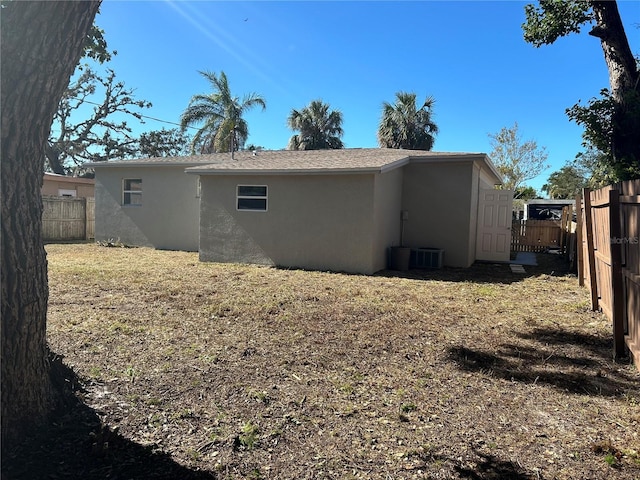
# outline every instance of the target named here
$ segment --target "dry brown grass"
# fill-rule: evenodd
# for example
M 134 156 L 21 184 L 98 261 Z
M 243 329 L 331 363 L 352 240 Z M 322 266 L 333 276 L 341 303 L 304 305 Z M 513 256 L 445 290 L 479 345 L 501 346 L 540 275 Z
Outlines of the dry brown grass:
M 447 269 L 436 272 L 414 272 L 404 277 L 390 275 L 360 276 L 248 266 L 199 263 L 194 253 L 107 248 L 94 245 L 48 245 L 50 278 L 49 345 L 83 379 L 85 403 L 97 412 L 105 430 L 152 452 L 163 452 L 187 469 L 209 471 L 212 478 L 393 478 L 640 479 L 640 399 L 639 376 L 632 366 L 612 363 L 610 328 L 603 315 L 588 311 L 588 296 L 573 277 L 562 274 L 557 258 L 543 257 L 545 265 L 524 275 L 511 273 L 507 266 L 481 265 L 468 270 Z M 94 438 L 85 441 L 104 458 L 106 447 Z

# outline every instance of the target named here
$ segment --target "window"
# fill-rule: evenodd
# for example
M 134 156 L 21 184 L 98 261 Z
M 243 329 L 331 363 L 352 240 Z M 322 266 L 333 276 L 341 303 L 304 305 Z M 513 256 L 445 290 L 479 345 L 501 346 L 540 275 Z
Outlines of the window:
M 237 210 L 260 211 L 267 211 L 267 186 L 255 186 L 239 185 L 237 188 Z
M 123 179 L 123 205 L 140 206 L 142 205 L 142 179 Z
M 63 197 L 74 197 L 74 199 L 77 195 L 77 194 L 76 190 L 66 189 L 58 189 L 58 196 Z

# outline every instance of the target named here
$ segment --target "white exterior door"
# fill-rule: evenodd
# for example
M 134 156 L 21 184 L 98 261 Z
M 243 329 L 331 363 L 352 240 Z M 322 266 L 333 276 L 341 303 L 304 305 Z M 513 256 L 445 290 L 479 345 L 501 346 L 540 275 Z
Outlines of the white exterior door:
M 476 245 L 476 260 L 506 262 L 510 260 L 513 190 L 480 189 Z

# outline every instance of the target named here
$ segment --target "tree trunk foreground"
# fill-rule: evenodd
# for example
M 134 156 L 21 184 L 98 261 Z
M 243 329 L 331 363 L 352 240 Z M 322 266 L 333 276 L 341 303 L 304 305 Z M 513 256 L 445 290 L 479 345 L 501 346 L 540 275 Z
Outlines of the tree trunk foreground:
M 638 166 L 640 159 L 640 144 L 637 140 L 640 134 L 639 104 L 640 100 L 640 74 L 626 35 L 616 2 L 607 0 L 592 0 L 592 6 L 596 23 L 590 34 L 600 39 L 601 45 L 606 63 L 608 68 L 611 96 L 615 103 L 611 121 L 612 125 L 611 146 L 614 159 L 614 166 L 623 180 L 635 177 L 640 170 Z
M 40 190 L 42 185 L 45 147 L 56 108 L 82 53 L 85 39 L 101 2 L 89 1 L 45 2 L 16 1 L 3 3 L 0 11 L 1 53 L 2 68 L 0 102 L 1 106 L 1 255 L 1 389 L 2 441 L 3 449 L 29 428 L 46 418 L 55 401 L 50 379 L 46 338 L 46 318 L 48 294 L 46 255 L 41 236 L 42 203 Z

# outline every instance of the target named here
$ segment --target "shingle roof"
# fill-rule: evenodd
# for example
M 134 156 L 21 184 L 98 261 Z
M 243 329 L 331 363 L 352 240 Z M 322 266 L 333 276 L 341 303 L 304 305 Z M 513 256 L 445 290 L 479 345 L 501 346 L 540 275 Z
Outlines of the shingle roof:
M 181 157 L 150 158 L 142 159 L 113 161 L 89 164 L 94 168 L 136 166 L 185 166 L 187 173 L 206 175 L 211 174 L 293 174 L 348 173 L 383 172 L 404 165 L 411 160 L 422 161 L 462 161 L 480 160 L 487 161 L 489 168 L 499 178 L 497 172 L 484 153 L 438 152 L 415 150 L 372 148 L 353 149 L 317 150 L 299 151 L 289 150 L 247 151 L 235 152 L 232 159 L 230 153 L 222 153 Z
M 399 162 L 403 164 L 408 158 L 407 152 L 400 150 L 376 149 L 336 149 L 334 150 L 320 150 L 298 151 L 287 150 L 279 151 L 241 152 L 235 154 L 232 161 L 228 153 L 219 161 L 190 169 L 191 172 L 204 174 L 227 173 L 246 173 L 250 172 L 263 173 L 301 173 L 324 172 L 346 172 L 381 171 Z

